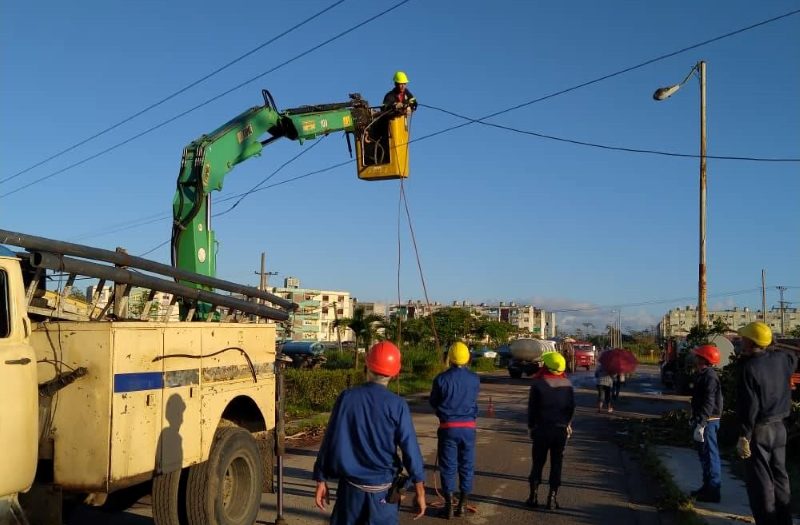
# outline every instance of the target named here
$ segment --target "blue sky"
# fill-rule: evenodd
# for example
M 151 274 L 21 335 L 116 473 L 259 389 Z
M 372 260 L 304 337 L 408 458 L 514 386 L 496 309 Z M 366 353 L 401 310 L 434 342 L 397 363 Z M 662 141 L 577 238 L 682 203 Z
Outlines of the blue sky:
M 355 91 L 377 105 L 398 68 L 409 73 L 409 87 L 422 103 L 476 118 L 565 89 L 734 30 L 800 8 L 799 2 L 431 2 L 412 0 L 388 14 L 207 105 L 113 151 L 0 200 L 0 225 L 7 229 L 108 248 L 123 246 L 138 255 L 169 238 L 169 220 L 147 222 L 170 211 L 182 149 L 187 143 L 261 101 L 260 89 L 269 88 L 281 108 L 344 100 Z M 414 143 L 406 189 L 430 300 L 516 300 L 553 308 L 624 304 L 680 298 L 672 303 L 623 308 L 623 326 L 638 327 L 653 321 L 670 307 L 695 304 L 698 254 L 698 160 L 600 150 L 473 125 Z M 335 1 L 223 2 L 6 2 L 0 5 L 0 131 L 0 179 L 5 179 L 156 102 L 328 6 Z M 491 119 L 498 124 L 586 142 L 691 154 L 698 153 L 699 88 L 694 78 L 668 101 L 656 103 L 650 98 L 656 87 L 680 82 L 699 59 L 708 61 L 708 154 L 800 159 L 800 15 L 796 15 Z M 359 182 L 353 164 L 250 195 L 235 211 L 211 222 L 220 242 L 219 277 L 254 284 L 261 251 L 267 251 L 270 270 L 300 278 L 303 286 L 349 290 L 361 300 L 393 301 L 397 299 L 398 182 Z M 759 287 L 761 268 L 767 269 L 768 305 L 778 304 L 774 285 L 800 286 L 800 163 L 767 163 L 708 160 L 708 306 L 760 306 L 760 293 L 726 294 Z M 290 59 L 396 3 L 349 0 L 183 94 L 87 144 L 0 185 L 0 196 L 117 144 Z M 244 192 L 307 146 L 284 140 L 268 147 L 263 156 L 236 167 L 215 200 Z M 269 181 L 278 182 L 349 159 L 343 135 L 332 135 Z M 402 226 L 401 300 L 424 297 L 406 224 Z M 414 114 L 411 135 L 419 137 L 463 122 L 426 107 Z M 578 315 L 602 324 L 612 314 L 600 310 Z M 149 256 L 167 262 L 166 245 Z M 797 288 L 788 291 L 787 300 L 800 300 Z

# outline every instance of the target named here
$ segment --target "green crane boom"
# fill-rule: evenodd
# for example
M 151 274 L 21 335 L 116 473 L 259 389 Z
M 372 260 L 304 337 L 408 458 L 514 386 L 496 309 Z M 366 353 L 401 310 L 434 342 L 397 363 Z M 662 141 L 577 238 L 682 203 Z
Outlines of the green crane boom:
M 359 138 L 372 119 L 368 103 L 357 94 L 352 94 L 350 102 L 301 107 L 278 112 L 270 93 L 263 90 L 265 105 L 249 109 L 209 134 L 201 136 L 184 149 L 173 205 L 173 223 L 171 245 L 172 266 L 212 277 L 216 275 L 215 233 L 210 229 L 210 192 L 221 189 L 226 175 L 238 164 L 254 156 L 260 155 L 264 146 L 282 137 L 302 142 L 336 131 L 352 132 Z

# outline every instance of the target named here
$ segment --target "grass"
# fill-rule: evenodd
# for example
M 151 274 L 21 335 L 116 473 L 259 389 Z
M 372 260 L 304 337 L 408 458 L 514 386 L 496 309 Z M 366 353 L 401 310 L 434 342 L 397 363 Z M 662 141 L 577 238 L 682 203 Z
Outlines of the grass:
M 330 414 L 326 412 L 324 413 L 314 413 L 298 419 L 291 419 L 286 422 L 285 434 L 288 436 L 292 436 L 301 432 L 306 432 L 324 429 L 327 425 Z

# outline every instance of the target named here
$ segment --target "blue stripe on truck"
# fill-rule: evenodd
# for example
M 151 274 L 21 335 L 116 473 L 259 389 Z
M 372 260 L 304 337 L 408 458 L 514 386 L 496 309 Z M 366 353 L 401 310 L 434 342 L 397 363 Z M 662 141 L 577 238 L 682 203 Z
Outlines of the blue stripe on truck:
M 114 379 L 114 393 L 120 393 L 156 389 L 161 389 L 164 385 L 163 372 L 143 372 L 141 373 L 135 373 L 115 374 Z

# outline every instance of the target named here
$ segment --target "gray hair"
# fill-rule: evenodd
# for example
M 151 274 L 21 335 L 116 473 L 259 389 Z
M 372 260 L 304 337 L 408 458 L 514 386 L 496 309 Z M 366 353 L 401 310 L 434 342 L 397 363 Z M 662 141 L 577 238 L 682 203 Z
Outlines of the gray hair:
M 386 376 L 375 373 L 367 369 L 367 378 L 368 382 L 376 383 L 387 387 L 391 379 L 391 377 Z

